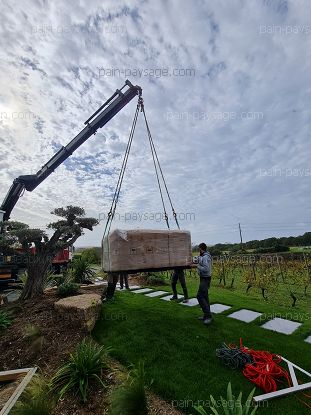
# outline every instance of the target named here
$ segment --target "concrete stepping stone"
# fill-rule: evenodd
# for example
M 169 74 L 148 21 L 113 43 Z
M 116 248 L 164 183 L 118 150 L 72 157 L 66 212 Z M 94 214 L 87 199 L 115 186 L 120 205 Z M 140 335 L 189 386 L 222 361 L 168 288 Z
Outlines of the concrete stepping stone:
M 166 292 L 168 291 L 156 291 L 154 292 L 150 292 L 152 293 L 145 294 L 145 296 L 150 297 L 156 297 L 161 296 L 168 293 Z
M 275 318 L 260 326 L 263 328 L 281 333 L 286 334 L 288 335 L 293 333 L 302 323 L 300 323 L 281 318 Z M 311 338 L 310 341 L 311 343 Z
M 161 297 L 161 300 L 170 301 L 170 298 L 174 295 L 172 294 L 169 295 L 164 297 Z M 183 295 L 178 294 L 178 299 L 182 299 L 183 297 Z
M 121 291 L 127 291 L 136 290 L 141 288 L 141 286 L 136 285 L 130 286 L 129 285 L 129 289 L 126 289 L 124 285 L 123 289 L 122 290 L 120 286 L 116 286 L 116 290 Z
M 256 312 L 246 309 L 242 309 L 240 310 L 235 312 L 229 315 L 228 317 L 232 318 L 249 323 L 250 322 L 254 321 L 257 318 L 262 315 L 262 313 Z
M 140 293 L 138 294 L 143 293 L 147 293 L 153 291 L 152 289 L 146 288 L 141 288 L 143 289 L 132 290 L 131 292 L 136 293 Z
M 304 341 L 311 344 L 311 335 L 307 337 Z
M 185 303 L 181 302 L 180 304 L 184 305 L 185 306 L 190 306 L 188 307 L 197 306 L 199 304 L 197 299 L 196 298 L 193 298 L 189 299 L 188 303 Z
M 231 306 L 229 306 L 221 304 L 212 304 L 210 308 L 211 308 L 211 312 L 215 314 L 221 313 L 231 308 Z

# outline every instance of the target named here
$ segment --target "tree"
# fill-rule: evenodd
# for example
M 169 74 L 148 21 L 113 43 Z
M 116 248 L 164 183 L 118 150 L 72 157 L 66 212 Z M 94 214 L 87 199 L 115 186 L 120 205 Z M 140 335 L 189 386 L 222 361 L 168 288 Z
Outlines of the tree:
M 26 263 L 28 274 L 27 280 L 21 295 L 21 299 L 23 300 L 40 296 L 43 292 L 44 282 L 44 278 L 48 270 L 52 264 L 52 260 L 57 253 L 74 244 L 77 239 L 83 234 L 84 229 L 92 230 L 98 224 L 98 220 L 94 218 L 86 218 L 84 209 L 79 207 L 70 205 L 65 208 L 58 208 L 50 213 L 63 218 L 50 224 L 46 227 L 54 231 L 50 239 L 46 232 L 40 229 L 31 229 L 27 225 L 16 222 L 5 222 L 4 225 L 6 231 L 5 235 L 0 238 L 0 245 L 7 246 L 10 242 L 11 246 L 18 242 L 22 247 L 26 255 Z M 32 248 L 35 247 L 35 254 Z

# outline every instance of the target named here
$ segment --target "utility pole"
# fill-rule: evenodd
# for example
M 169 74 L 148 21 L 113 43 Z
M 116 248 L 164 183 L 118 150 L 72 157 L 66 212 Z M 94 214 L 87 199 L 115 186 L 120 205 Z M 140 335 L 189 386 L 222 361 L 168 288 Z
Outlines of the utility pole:
M 239 222 L 239 226 L 240 240 L 240 246 L 242 250 L 242 246 L 243 242 L 242 235 L 241 226 Z

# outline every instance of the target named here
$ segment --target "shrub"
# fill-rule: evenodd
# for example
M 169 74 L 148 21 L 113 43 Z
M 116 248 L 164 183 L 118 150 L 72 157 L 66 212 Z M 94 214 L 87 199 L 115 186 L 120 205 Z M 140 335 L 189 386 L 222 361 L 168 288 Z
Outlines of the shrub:
M 112 395 L 110 408 L 109 411 L 109 415 L 118 415 L 122 414 L 131 415 L 148 415 L 148 410 L 147 401 L 145 387 L 145 374 L 144 365 L 141 361 L 138 365 L 133 367 L 129 374 L 129 376 L 125 383 L 115 390 Z
M 43 377 L 38 376 L 34 376 L 32 380 L 23 393 L 21 397 L 15 406 L 12 410 L 12 415 L 51 415 L 55 407 L 56 403 L 55 399 L 51 393 L 49 387 Z
M 4 311 L 0 311 L 0 330 L 7 329 L 12 323 L 12 321 L 10 316 L 8 312 Z
M 229 382 L 227 389 L 227 400 L 220 396 L 221 406 L 215 400 L 211 394 L 210 396 L 211 406 L 210 408 L 215 415 L 228 415 L 226 414 L 235 415 L 253 415 L 257 412 L 258 406 L 253 408 L 252 412 L 249 411 L 252 409 L 252 399 L 255 391 L 255 387 L 249 395 L 244 405 L 242 402 L 242 393 L 241 391 L 237 399 L 232 394 L 231 383 Z M 200 407 L 195 407 L 196 411 L 201 415 L 208 415 L 202 406 L 198 406 Z
M 82 283 L 86 282 L 86 280 L 90 279 L 94 279 L 96 274 L 91 265 L 86 259 L 81 256 L 80 257 L 73 260 L 71 265 L 73 274 L 74 276 L 74 281 L 78 283 Z
M 79 394 L 84 402 L 86 402 L 88 397 L 90 384 L 91 381 L 95 381 L 104 386 L 102 379 L 101 381 L 102 372 L 107 366 L 107 356 L 109 349 L 98 345 L 92 341 L 88 340 L 83 340 L 77 347 L 74 353 L 71 354 L 67 362 L 62 365 L 51 381 L 52 390 L 58 393 L 60 398 L 61 398 L 69 391 Z
M 149 274 L 149 272 L 145 278 L 145 280 L 147 285 L 165 285 L 167 284 L 166 279 L 166 277 L 164 273 L 159 272 L 159 273 L 152 274 L 154 273 Z
M 81 257 L 91 264 L 100 264 L 101 260 L 100 248 L 99 248 L 93 247 L 95 248 L 88 248 L 82 251 Z
M 59 286 L 65 283 L 74 282 L 75 276 L 72 268 L 68 267 L 68 268 L 64 270 L 62 274 L 55 276 L 54 281 L 57 286 Z
M 166 285 L 166 281 L 160 277 L 158 277 L 154 275 L 151 275 L 146 278 L 146 283 L 149 285 Z
M 61 297 L 67 297 L 75 295 L 79 292 L 80 287 L 78 284 L 71 282 L 66 282 L 58 286 L 57 291 L 57 295 L 59 295 Z

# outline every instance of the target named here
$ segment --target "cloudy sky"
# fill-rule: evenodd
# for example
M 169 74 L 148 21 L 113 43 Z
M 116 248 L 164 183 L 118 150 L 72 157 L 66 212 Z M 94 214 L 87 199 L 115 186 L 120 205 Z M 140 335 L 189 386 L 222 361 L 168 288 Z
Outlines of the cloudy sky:
M 126 78 L 141 86 L 150 127 L 181 227 L 191 231 L 193 242 L 213 243 L 239 240 L 238 225 L 240 221 L 245 240 L 286 235 L 298 235 L 310 230 L 310 192 L 311 170 L 310 156 L 311 106 L 311 2 L 307 0 L 222 0 L 118 1 L 114 0 L 22 1 L 4 0 L 1 7 L 0 60 L 0 166 L 1 172 L 0 203 L 4 198 L 13 180 L 20 175 L 34 173 L 83 128 L 84 121 L 118 88 L 122 87 Z M 92 232 L 87 232 L 76 245 L 99 245 L 128 138 L 137 100 L 135 99 L 113 119 L 86 142 L 60 167 L 32 193 L 25 192 L 10 217 L 42 228 L 53 219 L 49 212 L 56 207 L 72 204 L 84 207 L 88 216 L 100 218 L 100 225 Z M 165 228 L 165 223 L 161 218 L 162 207 L 143 121 L 140 116 L 113 228 Z

